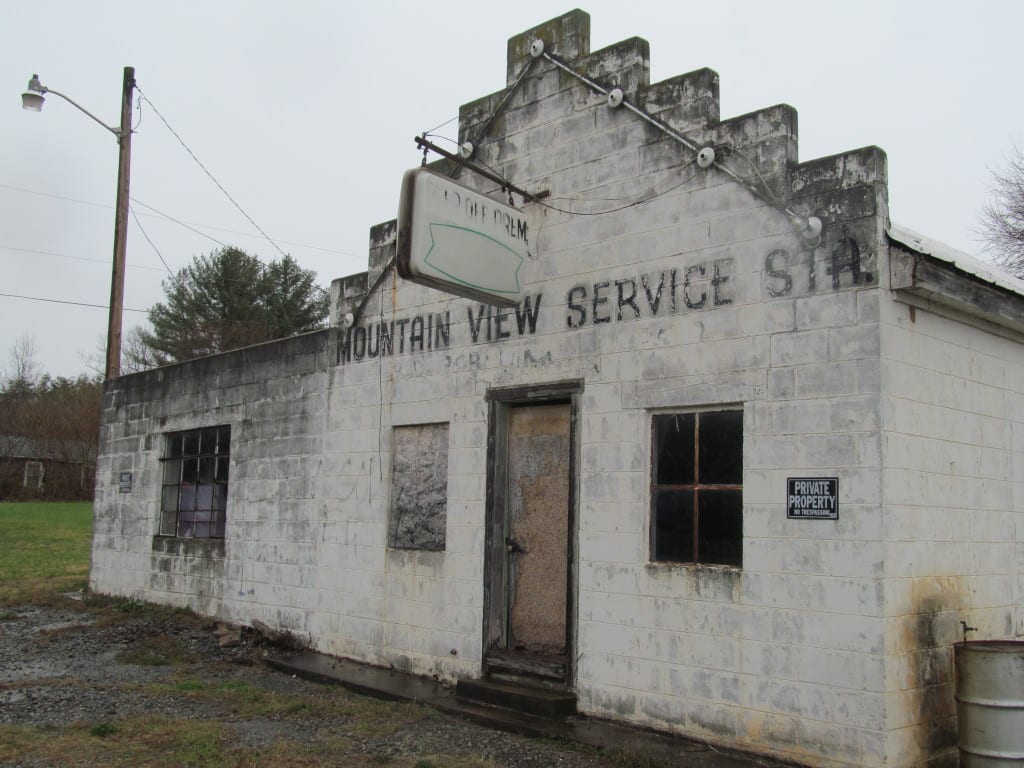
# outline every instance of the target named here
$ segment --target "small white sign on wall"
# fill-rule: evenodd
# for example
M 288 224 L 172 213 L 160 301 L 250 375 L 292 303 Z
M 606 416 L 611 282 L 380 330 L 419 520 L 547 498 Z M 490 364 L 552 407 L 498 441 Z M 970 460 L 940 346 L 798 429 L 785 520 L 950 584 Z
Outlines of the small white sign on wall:
M 479 300 L 488 304 L 510 306 L 518 304 L 523 298 L 521 268 L 527 258 L 529 245 L 527 221 L 520 211 L 467 188 L 425 167 L 406 171 L 403 178 L 399 212 L 397 242 L 397 269 L 403 278 L 456 295 Z

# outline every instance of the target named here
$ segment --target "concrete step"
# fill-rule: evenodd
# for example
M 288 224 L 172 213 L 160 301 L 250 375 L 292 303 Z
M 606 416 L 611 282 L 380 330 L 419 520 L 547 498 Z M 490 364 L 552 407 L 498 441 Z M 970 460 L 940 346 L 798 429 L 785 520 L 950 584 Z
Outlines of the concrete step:
M 571 740 L 603 750 L 614 750 L 626 754 L 634 752 L 661 764 L 685 766 L 689 768 L 786 768 L 794 765 L 705 744 L 674 735 L 658 733 L 612 721 L 579 717 L 551 719 L 458 698 L 436 680 L 312 652 L 274 655 L 264 660 L 269 666 L 289 675 L 342 686 L 360 693 L 386 699 L 417 701 L 429 705 L 446 714 L 475 722 L 484 726 L 530 736 Z
M 553 719 L 561 719 L 575 715 L 577 699 L 575 694 L 570 692 L 506 681 L 489 679 L 460 679 L 457 683 L 455 693 L 457 698 L 469 701 L 486 704 L 525 713 L 532 716 Z
M 507 675 L 536 678 L 539 680 L 564 681 L 566 674 L 564 655 L 552 655 L 545 657 L 534 654 L 517 654 L 513 652 L 497 651 L 490 651 L 485 661 L 487 675 Z

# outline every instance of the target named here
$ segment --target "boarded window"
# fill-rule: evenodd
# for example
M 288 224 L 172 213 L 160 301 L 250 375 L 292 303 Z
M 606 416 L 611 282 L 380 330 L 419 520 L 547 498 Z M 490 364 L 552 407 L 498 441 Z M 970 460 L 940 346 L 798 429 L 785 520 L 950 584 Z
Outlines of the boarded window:
M 741 566 L 743 529 L 742 508 L 742 410 L 697 413 L 655 414 L 652 421 L 652 442 L 651 559 L 657 561 L 718 564 Z
M 224 538 L 225 534 L 230 452 L 230 426 L 218 426 L 166 434 L 165 453 L 162 463 L 161 524 L 159 534 L 184 538 Z
M 391 511 L 389 521 L 388 546 L 393 548 L 438 551 L 445 550 L 448 464 L 448 423 L 395 427 L 393 434 Z

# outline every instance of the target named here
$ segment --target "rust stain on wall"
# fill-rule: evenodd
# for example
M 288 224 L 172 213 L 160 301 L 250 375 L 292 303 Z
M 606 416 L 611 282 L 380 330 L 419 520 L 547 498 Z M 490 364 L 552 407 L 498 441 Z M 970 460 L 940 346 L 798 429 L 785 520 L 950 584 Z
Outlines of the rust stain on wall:
M 908 695 L 902 700 L 918 733 L 916 740 L 921 756 L 952 751 L 956 744 L 956 713 L 952 672 L 952 643 L 958 640 L 958 622 L 967 607 L 969 588 L 960 576 L 937 576 L 913 579 L 911 593 L 912 617 L 902 628 L 901 647 L 910 652 L 912 661 L 902 683 Z

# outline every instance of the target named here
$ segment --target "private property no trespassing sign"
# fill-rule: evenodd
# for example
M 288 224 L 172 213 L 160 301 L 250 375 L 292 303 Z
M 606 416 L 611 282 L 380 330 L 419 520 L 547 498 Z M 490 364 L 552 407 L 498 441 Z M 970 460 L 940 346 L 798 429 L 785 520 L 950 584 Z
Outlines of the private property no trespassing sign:
M 815 519 L 838 520 L 838 478 L 787 478 L 787 518 L 792 519 Z

